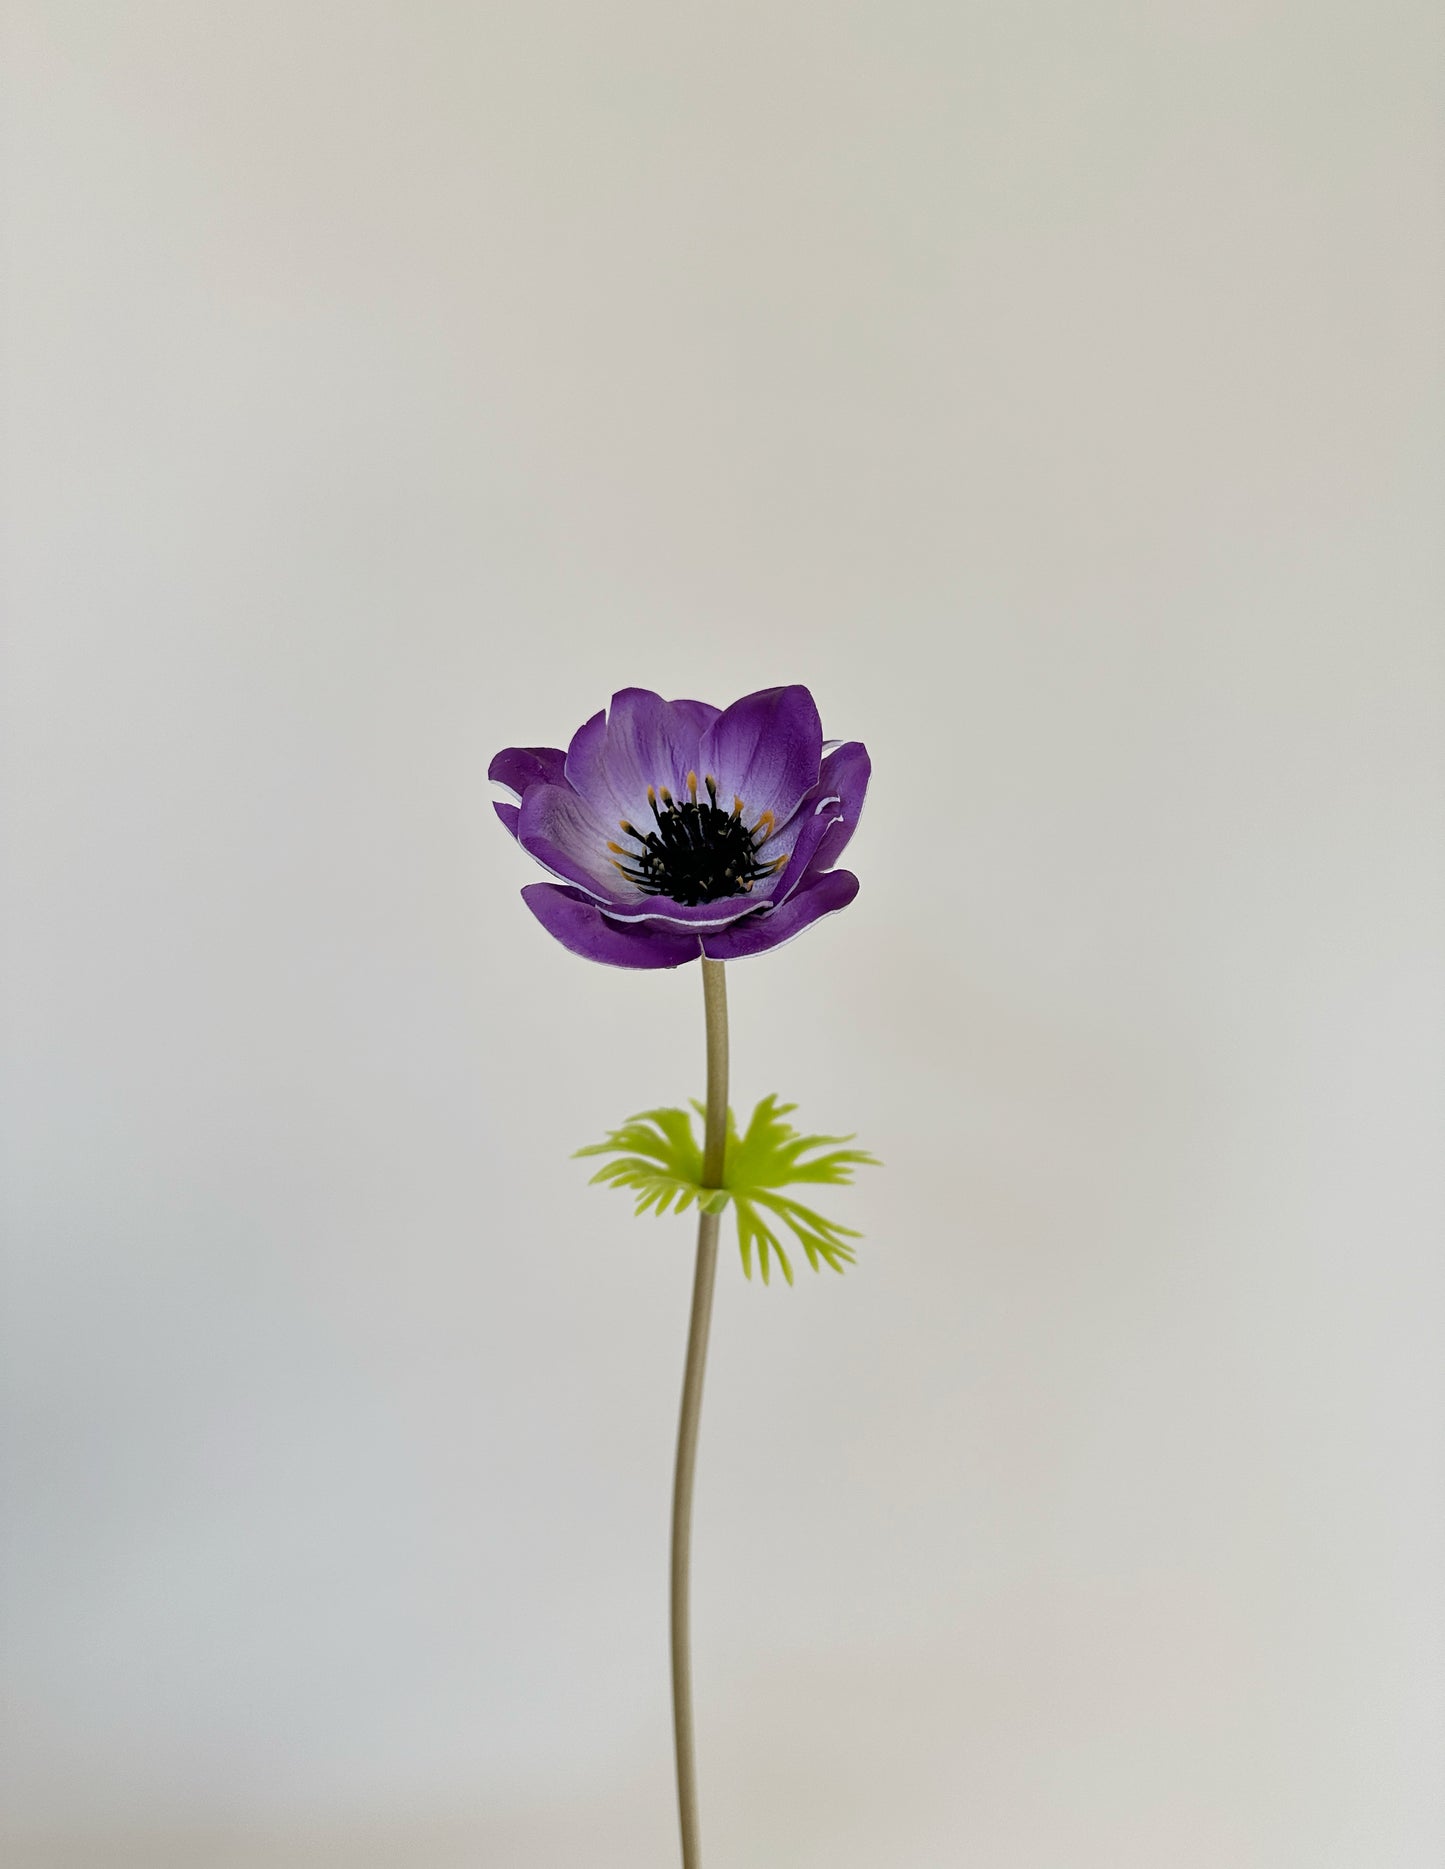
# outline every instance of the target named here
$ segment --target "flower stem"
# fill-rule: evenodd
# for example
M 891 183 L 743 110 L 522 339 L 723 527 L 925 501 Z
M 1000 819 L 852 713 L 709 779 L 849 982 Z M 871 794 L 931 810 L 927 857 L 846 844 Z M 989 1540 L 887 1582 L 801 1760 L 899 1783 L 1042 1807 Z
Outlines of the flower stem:
M 679 1423 L 673 1498 L 671 1557 L 671 1652 L 675 1747 L 683 1869 L 701 1869 L 692 1700 L 689 1613 L 691 1518 L 697 1442 L 721 1215 L 700 1215 L 691 1315 Z M 725 1159 L 728 1086 L 728 1037 L 724 963 L 701 960 L 707 1042 L 707 1084 L 703 1180 L 708 1187 L 721 1186 Z

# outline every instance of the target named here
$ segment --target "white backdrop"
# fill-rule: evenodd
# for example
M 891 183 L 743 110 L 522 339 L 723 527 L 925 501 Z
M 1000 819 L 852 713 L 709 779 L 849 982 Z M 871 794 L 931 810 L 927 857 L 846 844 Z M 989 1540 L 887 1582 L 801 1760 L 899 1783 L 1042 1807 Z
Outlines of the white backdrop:
M 686 1220 L 636 1221 L 567 1154 L 632 1109 L 701 1091 L 700 974 L 632 975 L 572 959 L 533 924 L 516 892 L 538 876 L 491 816 L 485 766 L 502 744 L 559 742 L 623 684 L 721 703 L 776 681 L 811 684 L 829 736 L 864 738 L 875 760 L 854 907 L 775 953 L 730 967 L 735 1102 L 781 1091 L 814 1129 L 853 1129 L 886 1160 L 830 1208 L 866 1231 L 857 1270 L 762 1290 L 725 1247 L 702 1436 L 694 1588 L 704 1830 L 716 1869 L 1435 1869 L 1445 1848 L 1441 1329 L 1442 893 L 1442 19 L 1421 4 L 753 5 L 45 4 L 10 6 L 4 64 L 4 1822 L 10 1862 L 37 1867 L 638 1869 L 675 1862 L 666 1676 L 666 1520 L 693 1238 Z

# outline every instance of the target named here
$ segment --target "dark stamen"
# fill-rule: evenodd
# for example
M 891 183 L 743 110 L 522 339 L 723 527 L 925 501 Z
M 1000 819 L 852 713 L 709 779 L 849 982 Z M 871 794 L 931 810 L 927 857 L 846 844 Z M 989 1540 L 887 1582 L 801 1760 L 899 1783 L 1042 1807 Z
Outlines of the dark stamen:
M 608 848 L 619 873 L 648 895 L 663 895 L 688 906 L 752 892 L 756 882 L 780 869 L 787 858 L 761 859 L 759 852 L 777 831 L 773 813 L 764 809 L 750 829 L 744 821 L 744 801 L 735 795 L 730 814 L 717 805 L 718 789 L 714 774 L 705 774 L 706 803 L 699 796 L 697 773 L 688 772 L 685 798 L 677 800 L 666 786 L 648 788 L 647 799 L 658 829 L 643 833 L 627 820 L 619 820 L 620 830 L 641 848 L 631 850 L 610 842 Z

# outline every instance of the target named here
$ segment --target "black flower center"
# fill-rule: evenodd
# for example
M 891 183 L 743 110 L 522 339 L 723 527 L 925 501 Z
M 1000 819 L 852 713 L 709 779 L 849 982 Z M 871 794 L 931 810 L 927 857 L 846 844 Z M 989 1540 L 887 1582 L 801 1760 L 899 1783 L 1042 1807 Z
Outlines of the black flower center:
M 686 800 L 675 799 L 667 787 L 648 787 L 648 800 L 656 828 L 644 832 L 622 819 L 619 826 L 636 848 L 609 842 L 608 848 L 620 873 L 647 894 L 668 896 L 687 907 L 751 891 L 756 881 L 786 865 L 787 855 L 763 861 L 758 853 L 776 831 L 772 811 L 764 811 L 750 828 L 744 822 L 744 801 L 735 795 L 730 814 L 718 806 L 716 781 L 710 773 L 704 779 L 708 800 L 699 801 L 697 773 L 688 772 Z

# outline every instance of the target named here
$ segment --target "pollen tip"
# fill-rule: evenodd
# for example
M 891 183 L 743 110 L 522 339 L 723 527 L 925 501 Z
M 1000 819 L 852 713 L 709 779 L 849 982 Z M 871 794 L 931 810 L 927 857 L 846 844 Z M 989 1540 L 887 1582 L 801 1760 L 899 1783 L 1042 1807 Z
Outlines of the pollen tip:
M 647 796 L 650 801 L 656 798 L 656 788 L 650 783 L 647 788 Z
M 621 855 L 626 854 L 621 845 L 609 840 L 606 846 L 608 850 Z
M 660 788 L 660 795 L 664 802 L 671 803 L 672 795 L 668 787 L 664 786 Z
M 687 777 L 687 786 L 690 796 L 695 799 L 697 792 L 697 773 L 693 770 L 689 770 Z

